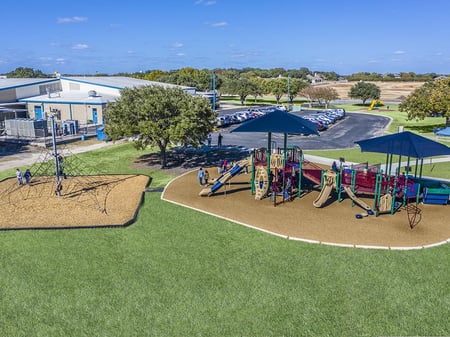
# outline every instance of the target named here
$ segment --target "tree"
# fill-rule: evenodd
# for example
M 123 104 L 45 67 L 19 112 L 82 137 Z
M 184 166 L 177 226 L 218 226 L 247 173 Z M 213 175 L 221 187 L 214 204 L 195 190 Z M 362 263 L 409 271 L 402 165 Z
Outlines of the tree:
M 224 83 L 222 87 L 223 91 L 229 94 L 233 95 L 237 95 L 240 97 L 241 105 L 244 105 L 247 96 L 255 94 L 258 90 L 258 86 L 253 82 L 247 79 L 239 79 L 237 80 L 229 80 Z
M 192 96 L 179 88 L 165 88 L 161 86 L 146 86 L 137 88 L 125 88 L 121 93 L 121 97 L 113 103 L 108 104 L 106 114 L 105 133 L 114 140 L 124 137 L 136 136 L 135 145 L 137 149 L 144 149 L 149 145 L 157 145 L 160 151 L 161 168 L 166 168 L 166 149 L 172 143 L 180 143 L 187 145 L 198 146 L 202 140 L 206 139 L 207 135 L 211 130 L 216 116 L 210 106 L 209 100 L 198 96 Z
M 318 102 L 322 102 L 322 99 L 325 103 L 325 107 L 328 108 L 328 106 L 332 100 L 335 100 L 339 98 L 339 96 L 336 90 L 336 89 L 329 87 L 315 87 L 314 89 L 316 92 L 314 96 L 320 101 Z
M 15 69 L 15 70 L 8 73 L 5 75 L 9 78 L 43 78 L 52 77 L 49 75 L 44 74 L 41 70 L 35 70 L 31 68 L 19 67 Z
M 287 94 L 288 89 L 287 82 L 287 78 L 279 78 L 268 80 L 267 83 L 267 91 L 274 95 L 276 100 L 277 104 L 280 104 L 281 97 L 285 94 Z
M 369 83 L 361 81 L 352 86 L 349 92 L 349 97 L 355 99 L 361 99 L 363 104 L 369 99 L 379 99 L 381 94 L 381 92 L 380 88 L 376 85 L 372 83 Z
M 315 88 L 311 86 L 309 86 L 304 88 L 300 91 L 299 95 L 306 98 L 309 102 L 309 106 L 311 109 L 312 105 L 312 104 L 316 97 L 315 96 Z
M 418 119 L 422 120 L 427 117 L 437 115 L 441 115 L 446 118 L 446 125 L 450 126 L 450 78 L 443 79 L 439 79 L 432 81 L 426 83 L 412 92 L 399 106 L 399 111 L 407 112 L 408 120 Z
M 263 92 L 262 88 L 263 86 L 263 79 L 256 77 L 254 77 L 248 80 L 251 80 L 249 81 L 255 84 L 255 86 L 253 92 L 250 94 L 255 97 L 254 98 L 255 104 L 258 96 L 262 96 Z
M 302 80 L 295 78 L 291 78 L 289 82 L 289 90 L 288 96 L 289 102 L 293 102 L 293 101 L 298 95 L 302 89 L 308 87 L 309 85 L 309 83 L 303 80 Z

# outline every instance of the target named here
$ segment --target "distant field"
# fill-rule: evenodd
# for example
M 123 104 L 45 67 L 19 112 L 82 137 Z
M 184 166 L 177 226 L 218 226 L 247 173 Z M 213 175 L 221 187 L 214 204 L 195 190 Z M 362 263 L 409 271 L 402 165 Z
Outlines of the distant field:
M 425 82 L 368 82 L 373 83 L 378 86 L 381 90 L 381 100 L 388 101 L 400 101 L 411 93 L 416 89 L 422 86 Z M 357 83 L 355 82 L 345 82 L 347 83 L 333 82 L 335 83 L 325 84 L 322 86 L 334 88 L 338 92 L 340 99 L 350 99 L 348 95 L 349 89 Z
M 381 88 L 381 100 L 389 102 L 400 102 L 409 95 L 416 89 L 422 86 L 425 82 L 380 82 L 382 81 L 372 82 L 367 83 L 373 83 Z M 325 87 L 333 87 L 338 93 L 340 100 L 351 100 L 348 95 L 350 88 L 358 82 L 330 82 L 330 83 L 319 85 Z M 253 96 L 248 96 L 245 105 L 264 104 L 276 104 L 275 97 L 271 95 L 265 95 L 262 97 L 258 97 L 256 101 Z M 221 96 L 222 107 L 227 107 L 231 105 L 230 107 L 240 106 L 239 96 L 230 95 Z M 300 103 L 306 100 L 305 98 L 298 96 L 294 99 L 294 103 Z M 287 102 L 287 98 L 285 94 L 281 99 L 281 103 L 286 104 Z M 370 105 L 370 100 L 365 103 Z

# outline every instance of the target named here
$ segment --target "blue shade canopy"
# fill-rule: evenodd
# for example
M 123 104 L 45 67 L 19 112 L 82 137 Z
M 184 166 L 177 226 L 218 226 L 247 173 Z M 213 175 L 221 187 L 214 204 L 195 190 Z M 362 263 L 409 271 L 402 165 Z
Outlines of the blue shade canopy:
M 253 119 L 242 124 L 230 132 L 269 132 L 274 133 L 297 134 L 309 135 L 314 134 L 318 135 L 317 125 L 314 123 L 293 114 L 277 109 L 262 116 L 255 119 Z
M 436 135 L 445 136 L 450 136 L 450 127 L 447 127 L 445 128 L 435 132 Z
M 450 148 L 442 144 L 408 131 L 398 133 L 374 138 L 354 142 L 361 147 L 361 152 L 372 152 L 399 155 L 420 159 L 428 157 L 443 155 L 450 155 Z

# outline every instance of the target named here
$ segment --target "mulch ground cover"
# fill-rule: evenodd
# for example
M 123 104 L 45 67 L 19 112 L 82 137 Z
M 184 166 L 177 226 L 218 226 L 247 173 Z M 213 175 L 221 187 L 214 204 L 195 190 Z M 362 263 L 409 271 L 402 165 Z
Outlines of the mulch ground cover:
M 450 206 L 421 204 L 417 205 L 421 213 L 416 221 L 420 220 L 412 230 L 410 226 L 409 219 L 406 209 L 402 208 L 393 215 L 387 214 L 378 216 L 372 215 L 359 219 L 355 216 L 365 211 L 352 203 L 348 198 L 338 202 L 337 197 L 332 195 L 324 207 L 318 209 L 312 205 L 320 192 L 317 188 L 299 198 L 282 203 L 282 199 L 278 196 L 276 208 L 271 197 L 256 201 L 250 190 L 251 174 L 241 174 L 236 176 L 216 193 L 208 197 L 202 197 L 197 194 L 205 187 L 199 186 L 197 171 L 192 171 L 175 179 L 167 186 L 163 195 L 163 199 L 224 217 L 228 219 L 292 238 L 299 238 L 329 243 L 389 247 L 413 247 L 433 244 L 450 239 Z M 207 168 L 212 178 L 219 176 L 216 167 Z M 373 205 L 373 197 L 361 197 L 368 204 Z

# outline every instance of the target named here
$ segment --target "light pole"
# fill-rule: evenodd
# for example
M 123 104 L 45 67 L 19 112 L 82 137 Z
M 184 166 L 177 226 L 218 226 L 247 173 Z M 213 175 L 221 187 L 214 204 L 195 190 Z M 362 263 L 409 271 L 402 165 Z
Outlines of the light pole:
M 211 89 L 213 93 L 212 102 L 212 108 L 213 112 L 215 112 L 216 106 L 216 92 L 215 88 L 216 84 L 215 83 L 215 74 L 216 73 L 212 72 L 211 77 Z
M 60 169 L 59 164 L 60 166 L 59 158 L 57 150 L 56 137 L 56 131 L 55 116 L 53 113 L 50 117 L 51 121 L 52 134 L 53 152 L 54 159 L 55 163 L 55 170 L 56 188 L 55 192 L 58 197 L 60 196 L 61 186 L 59 172 L 60 174 Z
M 290 94 L 290 75 L 288 72 L 288 102 L 290 106 L 292 104 Z

